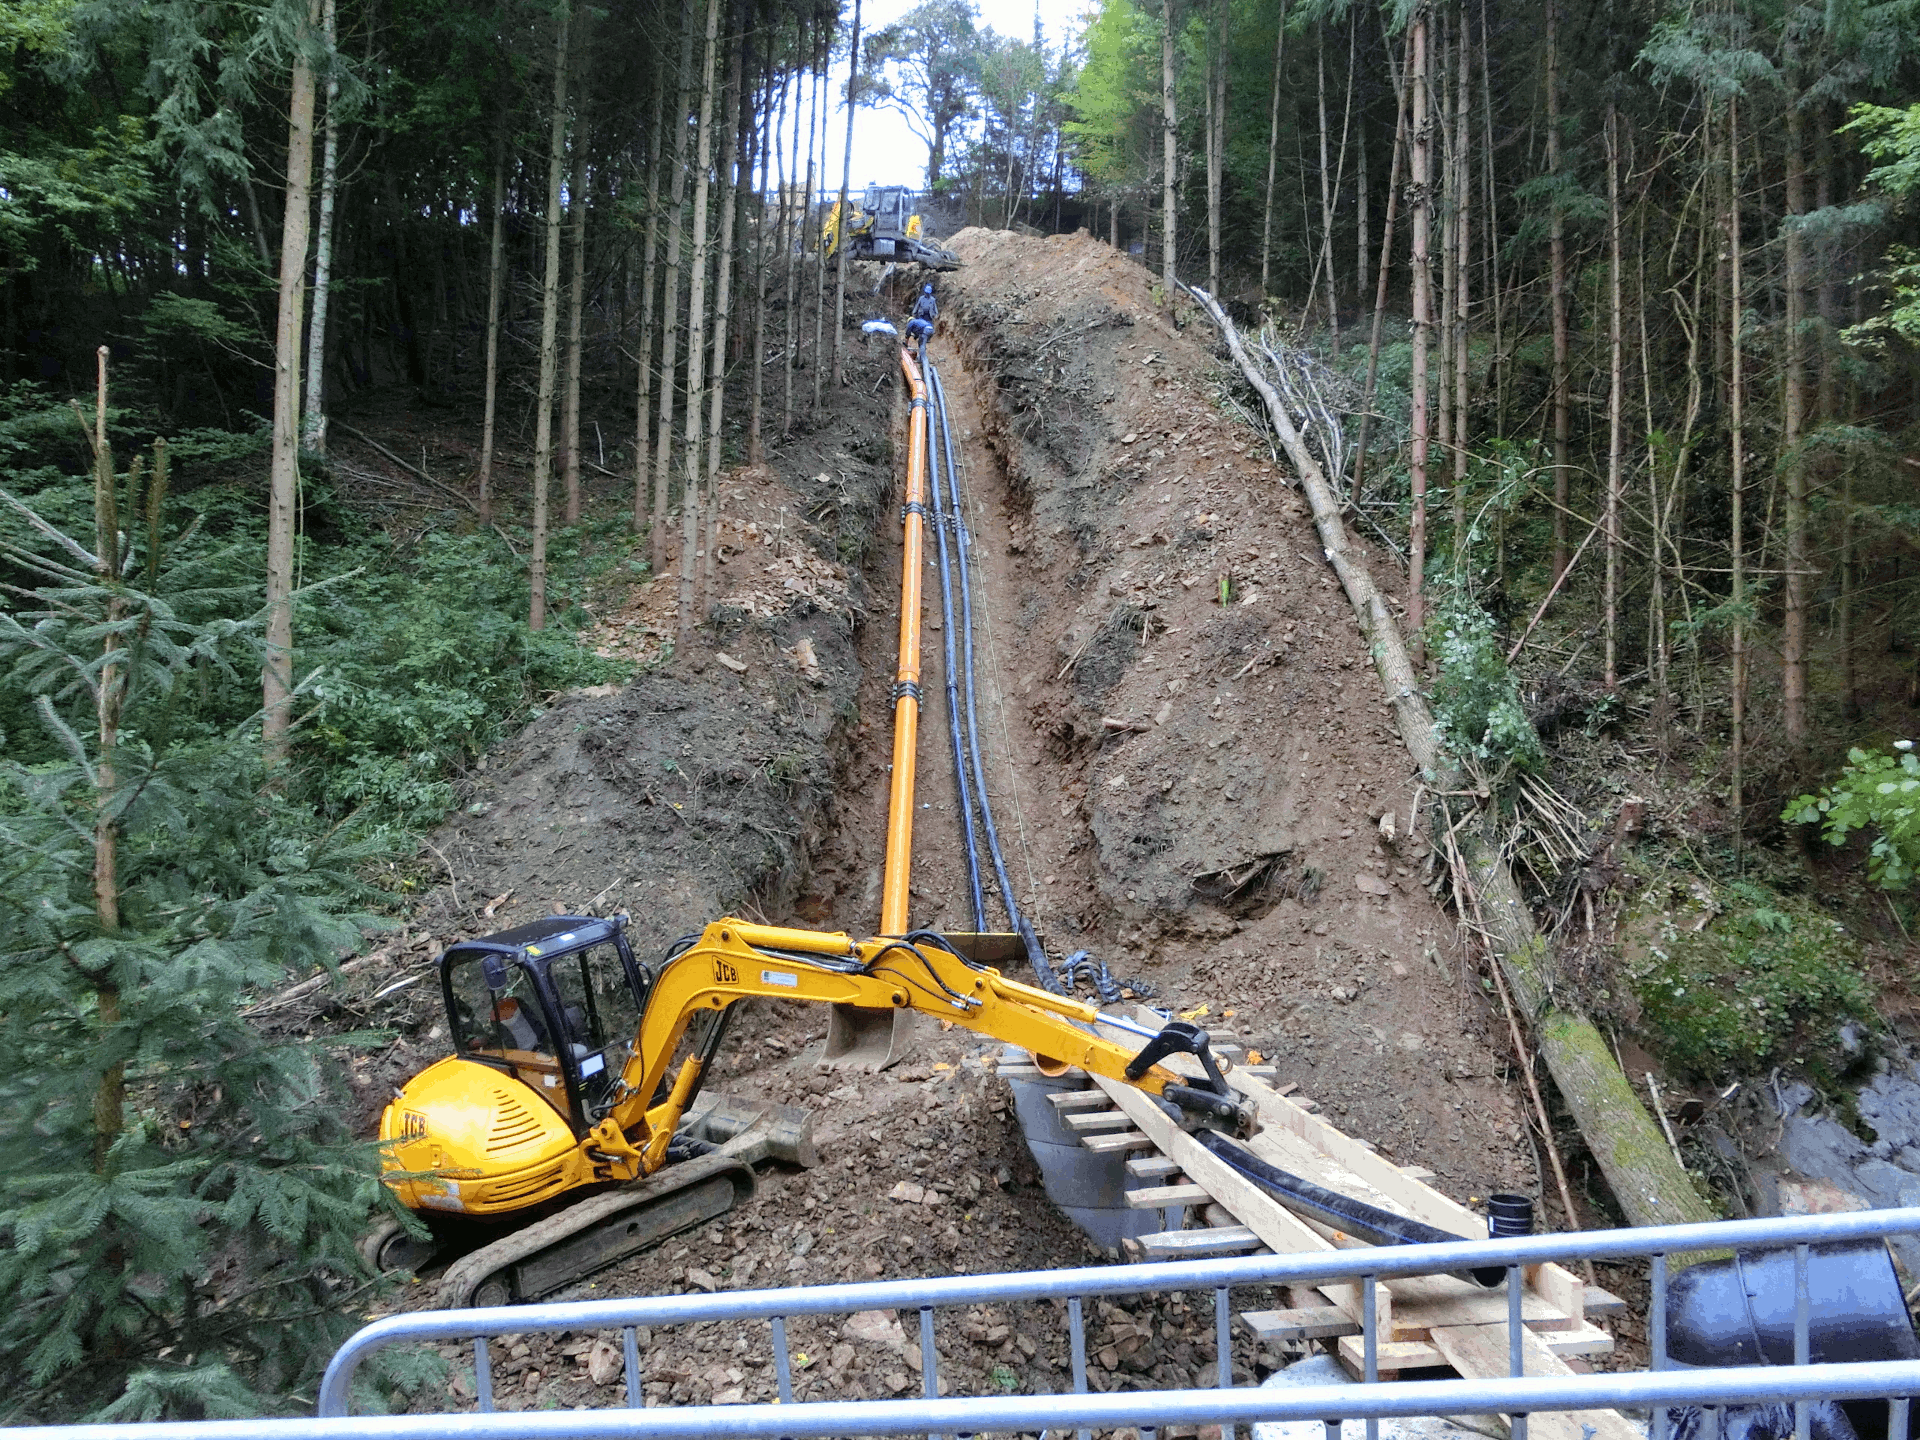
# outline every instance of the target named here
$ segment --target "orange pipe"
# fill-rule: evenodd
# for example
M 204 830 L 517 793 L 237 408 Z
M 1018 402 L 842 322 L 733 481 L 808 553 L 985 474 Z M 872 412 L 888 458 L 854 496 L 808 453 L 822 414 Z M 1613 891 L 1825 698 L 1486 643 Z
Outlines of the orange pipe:
M 928 417 L 925 383 L 909 349 L 900 349 L 901 366 L 911 393 L 898 657 L 894 695 L 894 740 L 879 934 L 898 937 L 907 931 L 919 710 L 921 594 L 924 561 L 924 521 L 927 491 Z

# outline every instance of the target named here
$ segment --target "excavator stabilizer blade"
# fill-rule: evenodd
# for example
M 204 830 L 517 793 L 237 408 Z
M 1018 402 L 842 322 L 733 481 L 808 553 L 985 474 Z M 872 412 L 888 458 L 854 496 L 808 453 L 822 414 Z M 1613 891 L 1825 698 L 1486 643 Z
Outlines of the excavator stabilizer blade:
M 679 1132 L 721 1147 L 747 1163 L 756 1164 L 769 1160 L 808 1169 L 820 1163 L 813 1135 L 814 1113 L 811 1109 L 703 1091 L 682 1119 Z
M 903 1009 L 881 1009 L 842 1004 L 831 1006 L 825 1042 L 817 1063 L 832 1068 L 882 1070 L 903 1059 L 912 1041 L 914 1012 Z

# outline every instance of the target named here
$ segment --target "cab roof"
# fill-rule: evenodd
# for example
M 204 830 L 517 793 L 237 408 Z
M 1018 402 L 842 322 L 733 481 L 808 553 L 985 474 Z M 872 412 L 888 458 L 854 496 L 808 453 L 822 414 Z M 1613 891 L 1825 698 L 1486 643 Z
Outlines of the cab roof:
M 563 941 L 570 948 L 609 938 L 623 927 L 620 919 L 557 914 L 489 935 L 459 942 L 449 950 L 481 950 L 499 952 L 516 952 L 530 946 L 546 947 L 548 942 Z

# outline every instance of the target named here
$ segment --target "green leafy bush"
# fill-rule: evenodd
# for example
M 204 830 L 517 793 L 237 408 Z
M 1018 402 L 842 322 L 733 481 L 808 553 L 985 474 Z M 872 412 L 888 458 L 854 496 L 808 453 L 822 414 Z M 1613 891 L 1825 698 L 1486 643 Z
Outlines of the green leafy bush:
M 453 802 L 452 777 L 527 714 L 543 693 L 624 677 L 630 667 L 587 651 L 564 625 L 535 632 L 525 624 L 526 582 L 492 534 L 433 534 L 423 538 L 401 566 L 384 539 L 367 541 L 346 557 L 366 562 L 359 572 L 318 590 L 302 603 L 297 619 L 302 667 L 322 667 L 302 754 L 320 762 L 312 777 L 321 804 L 332 814 L 363 810 L 362 820 L 416 829 L 436 824 Z
M 1840 779 L 1817 795 L 1802 794 L 1785 809 L 1782 819 L 1790 823 L 1820 823 L 1824 837 L 1833 845 L 1844 845 L 1852 831 L 1870 829 L 1876 832 L 1869 854 L 1869 875 L 1885 890 L 1905 890 L 1911 885 L 1920 862 L 1920 756 L 1916 756 L 1912 740 L 1895 741 L 1896 754 L 1852 748 Z
M 1534 770 L 1544 761 L 1540 740 L 1521 703 L 1517 681 L 1500 650 L 1491 616 L 1457 591 L 1442 601 L 1426 628 L 1427 646 L 1438 667 L 1430 698 L 1442 744 L 1463 759 L 1500 770 L 1511 767 Z
M 1861 970 L 1858 947 L 1841 925 L 1815 911 L 1801 908 L 1762 886 L 1739 881 L 1724 889 L 1726 912 L 1716 925 L 1699 930 L 1683 929 L 1669 917 L 1643 956 L 1629 964 L 1628 974 L 1646 1024 L 1660 1040 L 1663 1054 L 1689 1073 L 1709 1079 L 1754 1073 L 1785 1058 L 1818 1061 L 1835 1029 L 1847 1018 L 1871 1019 L 1874 991 Z

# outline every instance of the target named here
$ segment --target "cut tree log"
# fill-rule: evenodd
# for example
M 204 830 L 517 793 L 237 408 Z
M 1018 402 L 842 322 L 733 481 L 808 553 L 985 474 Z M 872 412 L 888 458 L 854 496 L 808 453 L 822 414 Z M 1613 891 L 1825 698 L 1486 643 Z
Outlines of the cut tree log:
M 1555 964 L 1512 875 L 1480 825 L 1462 825 L 1455 838 L 1479 895 L 1481 924 L 1517 1004 L 1533 1025 L 1537 1046 L 1620 1207 L 1631 1223 L 1640 1226 L 1698 1222 L 1720 1218 L 1676 1160 L 1592 1021 L 1555 992 Z M 1363 560 L 1352 551 L 1337 497 L 1271 381 L 1251 359 L 1232 321 L 1208 292 L 1185 287 L 1217 324 L 1234 359 L 1262 399 L 1311 509 L 1325 558 L 1345 590 L 1377 670 L 1386 687 L 1403 743 L 1433 789 L 1458 793 L 1470 789 L 1465 778 L 1438 748 L 1435 728 L 1396 621 Z

